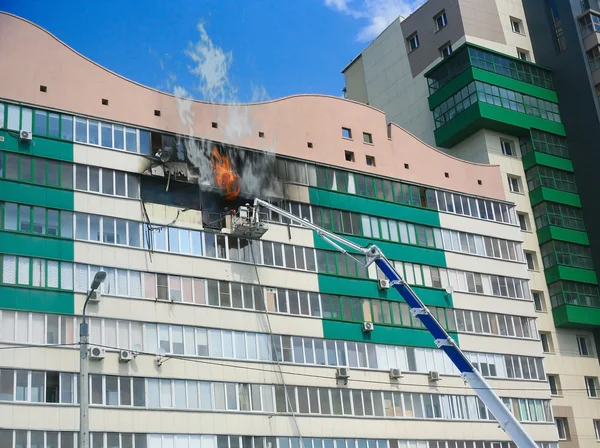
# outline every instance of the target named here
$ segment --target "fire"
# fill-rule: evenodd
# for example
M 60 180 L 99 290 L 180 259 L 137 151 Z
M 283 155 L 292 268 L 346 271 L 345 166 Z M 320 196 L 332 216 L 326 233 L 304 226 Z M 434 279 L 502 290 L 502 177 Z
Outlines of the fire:
M 233 170 L 230 162 L 227 156 L 221 155 L 216 147 L 214 147 L 212 153 L 211 160 L 213 164 L 213 176 L 217 186 L 225 192 L 225 199 L 232 200 L 238 196 L 240 192 L 240 178 Z

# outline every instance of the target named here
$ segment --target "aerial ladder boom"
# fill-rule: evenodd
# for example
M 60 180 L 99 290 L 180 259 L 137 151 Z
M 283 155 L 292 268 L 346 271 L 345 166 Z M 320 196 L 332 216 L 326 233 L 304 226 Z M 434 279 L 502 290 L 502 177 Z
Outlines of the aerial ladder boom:
M 363 247 L 345 238 L 324 229 L 305 219 L 300 218 L 263 200 L 257 198 L 254 202 L 253 220 L 258 226 L 259 222 L 258 206 L 260 206 L 275 212 L 284 217 L 305 227 L 312 229 L 322 238 L 345 255 L 352 256 L 347 250 L 350 249 L 364 255 L 366 259 L 365 268 L 374 262 L 409 306 L 413 315 L 419 318 L 422 323 L 431 334 L 437 347 L 443 350 L 460 372 L 462 377 L 470 386 L 496 419 L 499 424 L 519 448 L 534 448 L 538 446 L 480 373 L 460 349 L 430 311 L 398 273 L 392 264 L 375 244 Z

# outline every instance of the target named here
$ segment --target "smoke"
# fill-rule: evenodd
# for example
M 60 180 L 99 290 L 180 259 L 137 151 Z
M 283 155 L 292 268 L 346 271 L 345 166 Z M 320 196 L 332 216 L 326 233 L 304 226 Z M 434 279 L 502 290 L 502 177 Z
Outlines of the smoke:
M 233 53 L 225 51 L 214 43 L 206 31 L 204 23 L 200 22 L 197 27 L 199 35 L 197 42 L 190 43 L 184 54 L 192 61 L 187 70 L 197 79 L 193 90 L 198 93 L 201 100 L 212 103 L 227 104 L 225 108 L 219 108 L 221 116 L 217 118 L 221 130 L 225 137 L 225 141 L 234 145 L 239 145 L 246 139 L 258 134 L 259 129 L 250 114 L 250 107 L 238 100 L 237 89 L 230 83 L 229 74 L 233 61 Z M 173 90 L 183 131 L 178 137 L 177 159 L 185 160 L 184 151 L 189 161 L 199 172 L 198 183 L 201 189 L 214 185 L 211 156 L 213 145 L 206 141 L 195 138 L 194 126 L 193 95 L 181 86 L 175 85 Z M 246 151 L 241 152 L 232 158 L 237 160 L 236 169 L 241 181 L 242 194 L 246 196 L 281 196 L 281 188 L 277 182 L 265 182 L 266 177 L 275 176 L 275 156 L 278 136 L 272 135 L 266 137 L 263 148 L 268 157 L 249 157 Z M 252 84 L 250 102 L 262 102 L 270 99 L 264 87 Z

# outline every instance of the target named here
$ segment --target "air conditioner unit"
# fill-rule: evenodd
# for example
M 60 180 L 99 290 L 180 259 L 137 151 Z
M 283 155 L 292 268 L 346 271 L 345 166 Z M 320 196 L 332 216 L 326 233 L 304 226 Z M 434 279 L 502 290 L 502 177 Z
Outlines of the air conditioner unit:
M 396 368 L 391 368 L 389 372 L 389 375 L 390 379 L 398 379 L 403 377 L 400 369 Z
M 439 372 L 435 371 L 430 371 L 429 374 L 429 381 L 434 382 L 440 381 L 441 380 Z
M 378 289 L 381 290 L 386 290 L 390 288 L 390 281 L 387 279 L 382 279 L 378 280 Z
M 371 332 L 374 330 L 374 326 L 373 322 L 365 321 L 362 325 L 362 331 L 365 332 Z
M 91 346 L 90 349 L 90 359 L 95 360 L 100 360 L 104 359 L 105 355 L 105 350 L 103 347 L 95 346 Z
M 336 369 L 336 378 L 339 379 L 347 379 L 350 377 L 350 373 L 348 368 L 342 367 Z
M 97 290 L 93 291 L 92 291 L 89 298 L 89 302 L 99 302 L 101 298 L 101 292 Z
M 125 363 L 130 362 L 134 357 L 133 352 L 132 352 L 128 350 L 121 350 L 119 356 L 119 361 Z
M 30 131 L 24 130 L 20 130 L 19 133 L 19 140 L 23 142 L 28 142 L 32 141 L 32 132 Z

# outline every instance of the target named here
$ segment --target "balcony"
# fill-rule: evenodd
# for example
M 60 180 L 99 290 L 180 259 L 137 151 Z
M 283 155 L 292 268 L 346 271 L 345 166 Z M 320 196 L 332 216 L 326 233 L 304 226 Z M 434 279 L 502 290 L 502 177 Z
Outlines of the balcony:
M 554 323 L 557 328 L 576 328 L 591 329 L 589 330 L 600 328 L 600 308 L 591 308 L 575 305 L 565 304 L 552 309 Z
M 429 84 L 429 106 L 433 113 L 436 127 L 434 132 L 437 146 L 451 148 L 482 128 L 520 136 L 525 135 L 533 128 L 560 136 L 565 135 L 558 108 L 557 100 L 550 71 L 535 64 L 495 52 L 470 44 L 466 44 L 425 74 Z
M 565 328 L 573 328 L 594 329 L 600 327 L 600 297 L 598 293 L 598 287 L 594 285 L 565 281 L 562 281 L 551 284 L 549 288 L 551 299 L 553 316 L 556 327 Z

